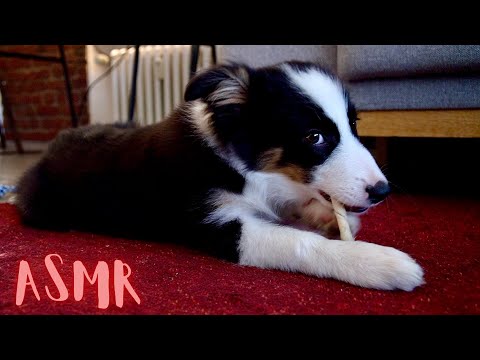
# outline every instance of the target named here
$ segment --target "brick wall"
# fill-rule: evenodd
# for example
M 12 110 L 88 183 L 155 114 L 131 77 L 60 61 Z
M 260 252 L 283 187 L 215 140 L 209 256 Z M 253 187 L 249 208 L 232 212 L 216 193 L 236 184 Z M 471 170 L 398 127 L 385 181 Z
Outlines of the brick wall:
M 71 120 L 62 67 L 61 63 L 53 63 L 42 61 L 0 57 L 0 80 L 7 80 L 6 91 L 22 140 L 37 140 L 44 141 L 51 140 L 62 129 L 71 126 Z M 75 107 L 78 114 L 81 101 L 87 87 L 87 77 L 85 45 L 65 45 L 65 52 L 69 70 L 70 79 Z M 0 51 L 19 52 L 52 56 L 59 56 L 58 45 L 1 45 Z M 88 106 L 85 106 L 80 123 L 84 124 L 88 123 Z M 7 139 L 10 137 L 7 130 Z

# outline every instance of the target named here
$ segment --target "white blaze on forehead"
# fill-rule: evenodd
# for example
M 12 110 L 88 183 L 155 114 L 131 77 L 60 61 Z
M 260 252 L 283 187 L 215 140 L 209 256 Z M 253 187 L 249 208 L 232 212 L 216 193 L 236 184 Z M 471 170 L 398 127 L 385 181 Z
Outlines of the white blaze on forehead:
M 300 70 L 293 68 L 286 64 L 283 68 L 294 84 L 299 88 L 324 111 L 324 112 L 337 126 L 340 132 L 350 132 L 347 114 L 347 108 L 348 104 L 344 94 L 343 88 L 339 81 L 320 71 L 313 68 L 304 70 Z

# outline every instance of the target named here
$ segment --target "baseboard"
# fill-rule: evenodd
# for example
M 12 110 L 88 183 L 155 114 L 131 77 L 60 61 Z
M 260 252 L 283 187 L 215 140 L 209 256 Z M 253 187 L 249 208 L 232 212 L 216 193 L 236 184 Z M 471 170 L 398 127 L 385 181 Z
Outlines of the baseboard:
M 45 151 L 48 147 L 50 143 L 50 141 L 40 141 L 22 140 L 22 145 L 26 153 L 37 152 L 41 152 Z M 10 154 L 17 153 L 16 151 L 16 147 L 14 141 L 10 140 L 6 140 L 6 149 L 4 150 L 0 148 L 0 154 Z

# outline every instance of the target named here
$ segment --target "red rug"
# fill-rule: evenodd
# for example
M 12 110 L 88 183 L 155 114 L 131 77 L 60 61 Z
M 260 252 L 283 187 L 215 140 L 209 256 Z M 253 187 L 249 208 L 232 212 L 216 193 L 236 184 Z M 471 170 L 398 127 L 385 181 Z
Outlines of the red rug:
M 79 232 L 55 233 L 28 228 L 21 225 L 14 206 L 0 203 L 0 314 L 480 314 L 480 204 L 479 200 L 415 196 L 393 195 L 387 202 L 377 207 L 364 216 L 363 227 L 358 237 L 372 242 L 395 247 L 408 253 L 418 261 L 425 271 L 426 284 L 410 293 L 398 291 L 390 292 L 364 289 L 330 279 L 320 279 L 298 274 L 244 267 L 218 260 L 194 251 L 177 246 L 112 238 Z M 91 277 L 98 261 L 106 261 L 110 274 L 110 304 L 106 310 L 97 308 L 97 284 L 91 285 L 86 281 L 84 299 L 76 301 L 73 294 L 73 262 L 81 260 Z M 132 272 L 128 279 L 140 300 L 140 305 L 125 291 L 123 308 L 116 307 L 114 293 L 114 262 L 116 258 L 128 264 Z M 46 294 L 45 285 L 50 289 L 52 297 L 58 297 L 59 293 L 45 266 L 44 259 L 49 254 L 59 254 L 63 260 L 63 266 L 56 257 L 53 261 L 68 290 L 68 298 L 64 301 L 53 302 Z M 17 278 L 21 259 L 28 262 L 40 299 L 36 299 L 31 287 L 27 285 L 23 305 L 16 306 Z

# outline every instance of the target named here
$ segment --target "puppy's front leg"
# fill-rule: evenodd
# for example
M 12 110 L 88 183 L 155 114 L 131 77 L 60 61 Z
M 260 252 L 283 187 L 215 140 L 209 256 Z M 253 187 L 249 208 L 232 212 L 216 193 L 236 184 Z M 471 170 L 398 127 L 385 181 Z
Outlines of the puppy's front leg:
M 393 248 L 359 241 L 349 242 L 338 240 L 329 240 L 315 233 L 273 223 L 251 216 L 242 219 L 242 231 L 239 244 L 240 256 L 240 264 L 264 268 L 278 269 L 299 272 L 320 277 L 326 277 L 341 280 L 352 284 L 370 288 L 389 290 L 399 289 L 410 291 L 423 283 L 423 272 L 420 266 L 408 255 Z
M 340 239 L 340 234 L 337 220 L 332 207 L 324 205 L 318 200 L 313 198 L 301 205 L 299 210 L 300 222 L 318 231 L 322 235 L 328 238 L 333 238 Z M 360 219 L 358 215 L 347 213 L 347 221 L 354 237 L 357 234 L 360 228 Z

